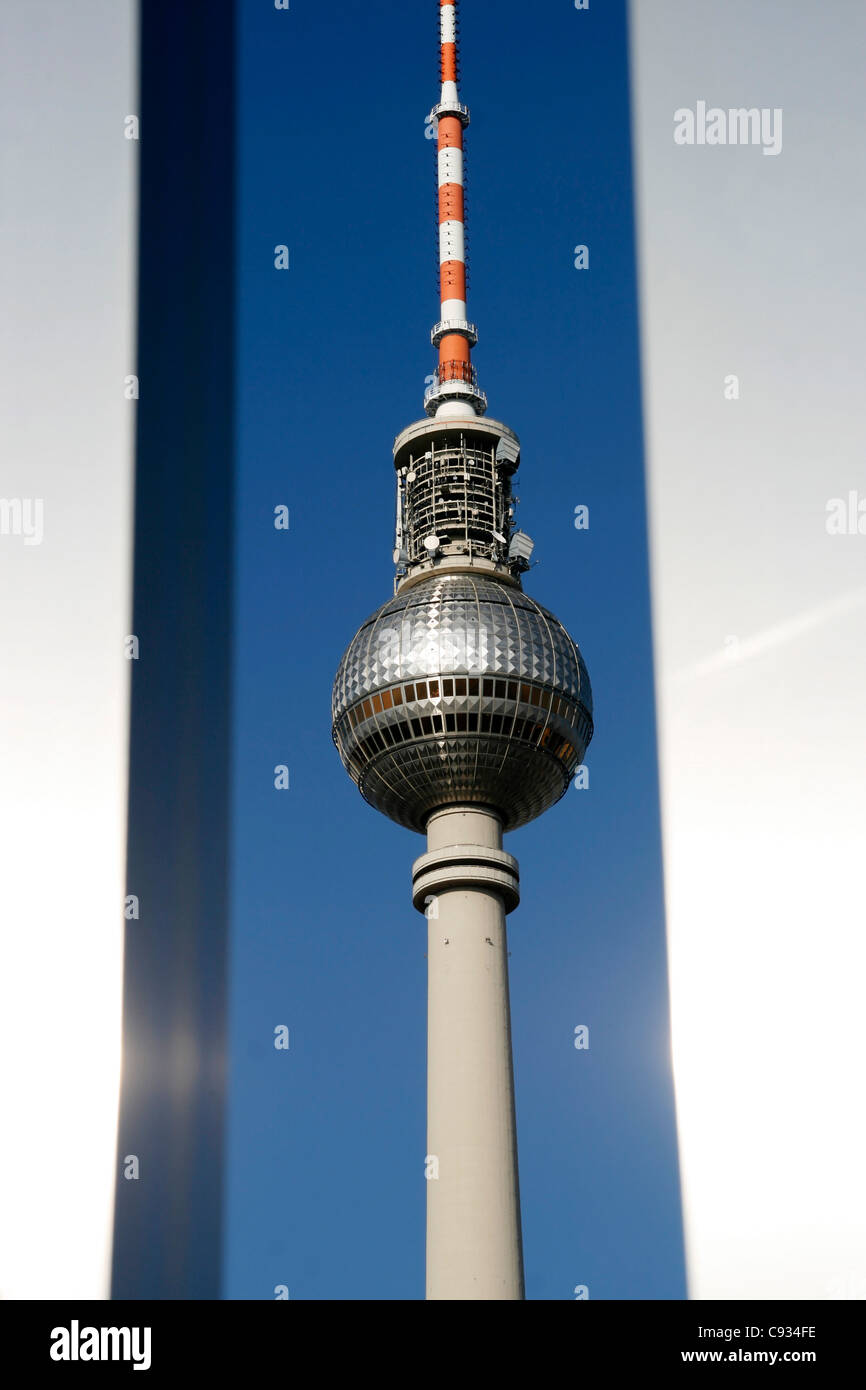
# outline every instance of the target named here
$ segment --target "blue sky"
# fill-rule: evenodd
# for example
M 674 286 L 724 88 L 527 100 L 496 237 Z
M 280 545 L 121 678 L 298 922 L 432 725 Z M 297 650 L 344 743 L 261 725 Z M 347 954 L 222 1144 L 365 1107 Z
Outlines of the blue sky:
M 424 138 L 424 117 L 438 95 L 437 5 L 359 2 L 334 8 L 297 0 L 288 13 L 248 0 L 240 5 L 238 175 L 239 378 L 230 1066 L 225 1296 L 268 1299 L 284 1283 L 293 1299 L 422 1299 L 424 1288 L 426 923 L 410 906 L 410 867 L 424 841 L 367 808 L 340 764 L 329 733 L 330 686 L 342 652 L 359 624 L 392 594 L 393 435 L 420 415 L 425 377 L 435 365 L 428 331 L 438 316 L 434 146 Z M 525 589 L 557 614 L 581 646 L 592 679 L 596 716 L 588 791 L 572 790 L 555 809 L 505 842 L 521 863 L 523 902 L 509 920 L 515 1072 L 527 1298 L 568 1299 L 584 1283 L 593 1298 L 682 1298 L 685 1293 L 669 1043 L 639 379 L 625 12 L 620 2 L 578 12 L 565 0 L 536 7 L 463 0 L 461 96 L 473 111 L 467 142 L 470 315 L 481 331 L 475 361 L 494 416 L 522 438 L 519 521 L 537 543 Z M 290 246 L 291 270 L 274 270 L 274 245 Z M 573 246 L 590 246 L 590 271 L 574 270 Z M 274 765 L 289 765 L 291 790 L 274 790 Z M 273 508 L 290 507 L 290 531 L 273 530 Z M 577 1024 L 590 1026 L 589 1052 L 571 1045 Z M 273 1049 L 276 1025 L 290 1028 L 289 1052 Z M 590 506 L 590 530 L 573 527 L 577 504 Z

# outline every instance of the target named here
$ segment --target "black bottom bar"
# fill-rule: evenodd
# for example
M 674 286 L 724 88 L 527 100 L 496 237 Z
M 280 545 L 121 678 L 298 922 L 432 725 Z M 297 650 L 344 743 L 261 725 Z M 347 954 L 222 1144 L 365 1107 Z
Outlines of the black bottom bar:
M 316 1374 L 334 1373 L 336 1344 L 364 1380 L 378 1372 L 405 1377 L 409 1371 L 407 1352 L 422 1353 L 425 1379 L 434 1372 L 435 1344 L 416 1342 L 433 1328 L 452 1327 L 454 1315 L 424 1311 L 418 1324 L 407 1324 L 408 1306 L 400 1314 L 399 1329 L 375 1325 L 375 1303 L 318 1303 L 276 1300 L 271 1304 L 248 1302 L 161 1302 L 21 1303 L 0 1305 L 0 1330 L 6 1350 L 14 1346 L 24 1368 L 36 1367 L 52 1375 L 134 1374 L 135 1361 L 156 1381 L 184 1374 L 213 1375 L 226 1382 L 232 1374 L 255 1368 L 257 1379 L 266 1372 L 309 1379 L 311 1351 Z M 664 1376 L 672 1369 L 708 1365 L 768 1368 L 806 1367 L 826 1380 L 828 1372 L 858 1364 L 865 1339 L 862 1306 L 855 1302 L 727 1301 L 723 1302 L 587 1302 L 539 1325 L 526 1305 L 509 1313 L 504 1324 L 483 1319 L 485 1371 L 491 1371 L 489 1331 L 502 1328 L 502 1355 L 512 1358 L 522 1335 L 532 1336 L 533 1379 L 542 1385 L 570 1371 L 576 1380 L 589 1371 L 615 1380 L 627 1371 Z M 129 1329 L 115 1339 L 119 1351 L 129 1350 L 128 1360 L 83 1360 L 103 1344 L 92 1329 Z M 449 1339 L 443 1350 L 443 1372 L 453 1361 L 454 1347 Z M 547 1338 L 563 1333 L 565 1343 L 536 1342 L 539 1327 Z M 465 1331 L 479 1333 L 477 1304 Z M 114 1341 L 107 1336 L 104 1347 L 110 1357 Z M 57 1355 L 78 1354 L 79 1360 L 53 1358 Z

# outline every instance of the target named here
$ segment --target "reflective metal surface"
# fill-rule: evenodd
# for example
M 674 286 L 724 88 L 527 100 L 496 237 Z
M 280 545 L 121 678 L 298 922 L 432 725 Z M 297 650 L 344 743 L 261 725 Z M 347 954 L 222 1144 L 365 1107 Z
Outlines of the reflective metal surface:
M 592 700 L 588 674 L 578 649 L 556 618 L 516 587 L 468 573 L 432 577 L 403 590 L 369 618 L 349 645 L 336 676 L 332 706 L 334 738 L 346 767 L 370 804 L 400 823 L 422 831 L 429 813 L 446 804 L 485 804 L 497 808 L 508 830 L 534 819 L 561 797 L 592 736 Z

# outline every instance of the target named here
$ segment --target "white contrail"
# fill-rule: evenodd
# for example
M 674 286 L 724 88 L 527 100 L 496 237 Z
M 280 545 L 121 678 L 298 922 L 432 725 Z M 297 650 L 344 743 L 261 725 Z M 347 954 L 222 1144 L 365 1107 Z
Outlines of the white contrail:
M 803 634 L 836 618 L 866 605 L 866 588 L 862 587 L 841 595 L 824 603 L 809 608 L 797 615 L 765 629 L 742 641 L 737 640 L 733 646 L 716 652 L 692 666 L 682 669 L 670 678 L 673 685 L 698 679 L 733 665 L 739 665 L 770 650 L 794 641 Z

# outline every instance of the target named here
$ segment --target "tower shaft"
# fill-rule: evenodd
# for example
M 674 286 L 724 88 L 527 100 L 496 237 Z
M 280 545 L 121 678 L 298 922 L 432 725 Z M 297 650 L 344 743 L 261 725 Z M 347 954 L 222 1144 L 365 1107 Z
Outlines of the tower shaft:
M 427 1300 L 520 1300 L 524 1293 L 509 998 L 506 913 L 518 900 L 517 860 L 502 851 L 502 825 L 497 814 L 478 807 L 456 807 L 435 813 L 428 823 L 428 852 L 413 865 L 413 900 L 428 916 Z

